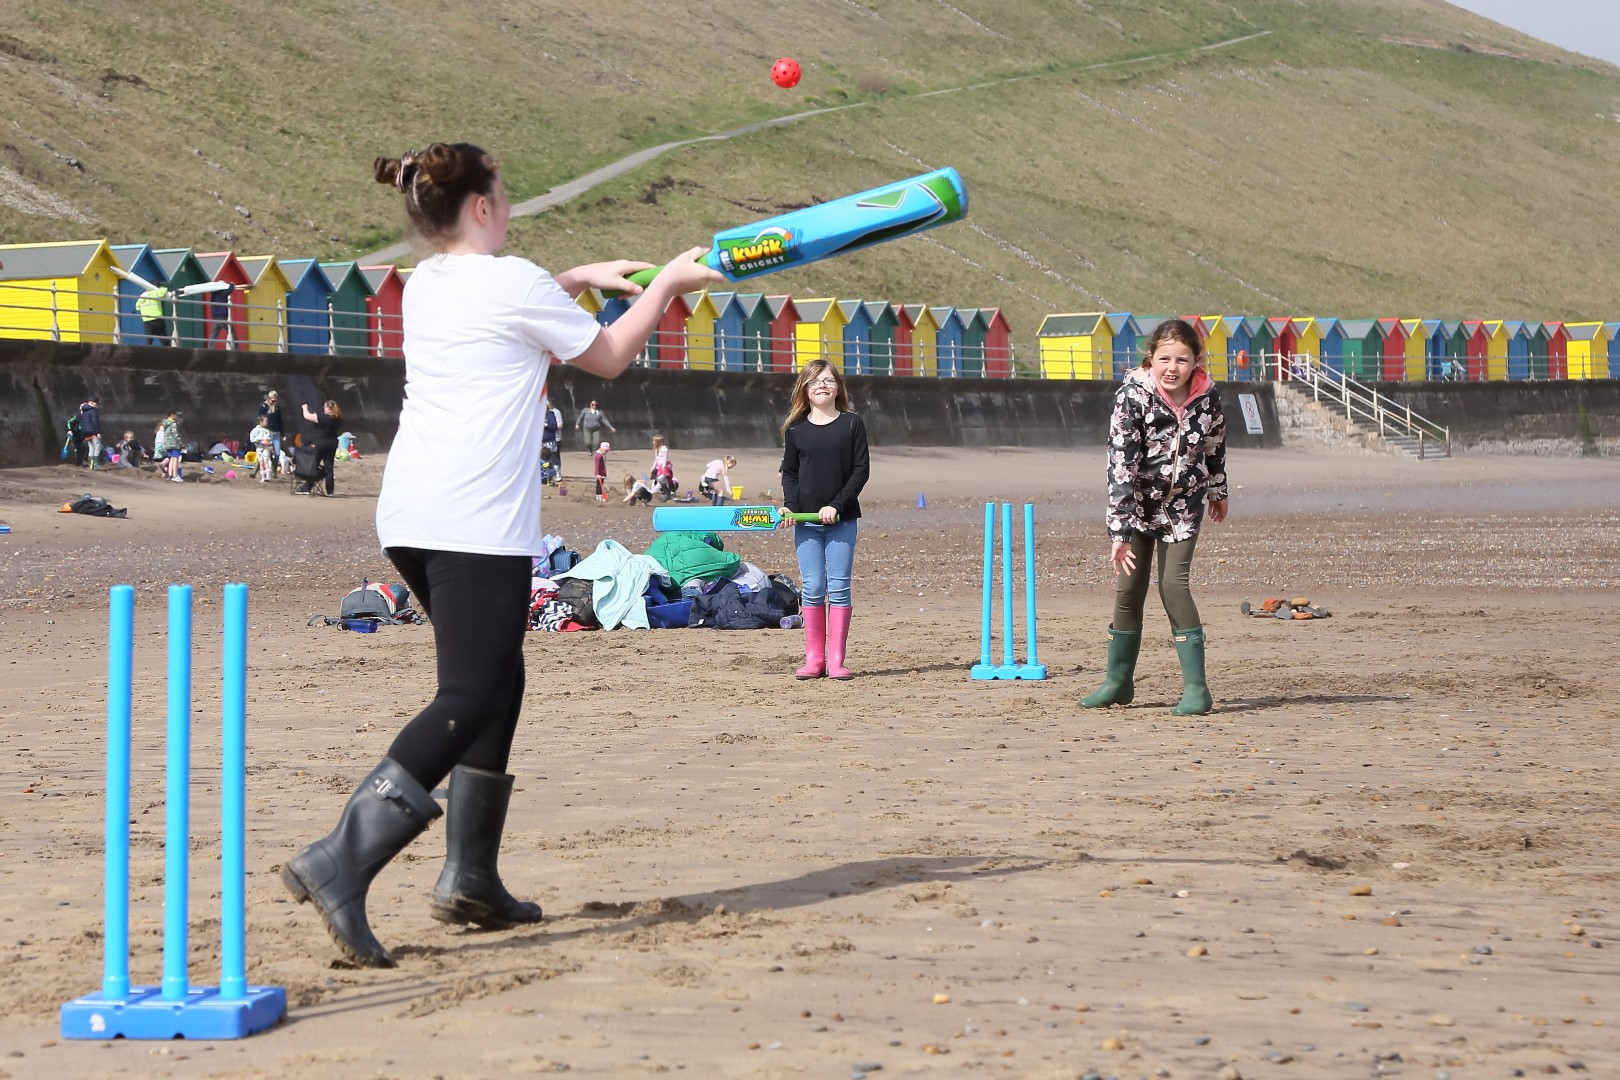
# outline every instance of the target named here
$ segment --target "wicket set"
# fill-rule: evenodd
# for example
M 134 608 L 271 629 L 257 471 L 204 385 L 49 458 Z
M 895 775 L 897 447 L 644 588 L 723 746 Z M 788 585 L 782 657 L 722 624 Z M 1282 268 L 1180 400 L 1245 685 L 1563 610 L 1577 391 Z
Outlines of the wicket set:
M 1002 663 L 992 664 L 992 627 L 995 506 L 994 502 L 985 504 L 980 662 L 970 668 L 970 677 L 974 680 L 1045 680 L 1048 669 L 1037 660 L 1034 543 L 1034 507 L 1029 502 L 1023 505 L 1025 612 L 1027 659 L 1025 663 L 1016 663 L 1014 652 L 1015 635 L 1011 567 L 1011 503 L 1001 504 L 1001 548 L 1004 645 Z
M 247 632 L 247 584 L 227 584 L 224 589 L 221 799 L 221 984 L 216 988 L 189 985 L 188 938 L 192 652 L 192 591 L 190 585 L 171 585 L 168 592 L 167 710 L 163 963 L 160 987 L 129 985 L 129 890 L 134 588 L 123 584 L 110 589 L 103 982 L 100 992 L 77 998 L 61 1006 L 61 1036 L 76 1039 L 240 1038 L 274 1025 L 287 1013 L 284 988 L 247 986 L 245 969 L 245 775 Z

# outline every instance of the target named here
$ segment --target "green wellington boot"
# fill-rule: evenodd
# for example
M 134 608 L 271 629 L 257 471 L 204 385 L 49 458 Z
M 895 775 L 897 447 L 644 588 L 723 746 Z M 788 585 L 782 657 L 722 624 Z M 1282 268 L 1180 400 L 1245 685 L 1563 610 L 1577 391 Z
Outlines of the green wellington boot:
M 1113 704 L 1126 705 L 1134 699 L 1134 672 L 1141 644 L 1141 631 L 1119 631 L 1110 626 L 1106 677 L 1097 691 L 1079 700 L 1079 705 L 1084 708 L 1104 708 Z
M 1182 671 L 1184 684 L 1184 691 L 1181 701 L 1173 710 L 1173 714 L 1183 716 L 1208 714 L 1212 708 L 1212 698 L 1207 686 L 1205 668 L 1205 635 L 1201 625 L 1173 632 L 1173 639 Z

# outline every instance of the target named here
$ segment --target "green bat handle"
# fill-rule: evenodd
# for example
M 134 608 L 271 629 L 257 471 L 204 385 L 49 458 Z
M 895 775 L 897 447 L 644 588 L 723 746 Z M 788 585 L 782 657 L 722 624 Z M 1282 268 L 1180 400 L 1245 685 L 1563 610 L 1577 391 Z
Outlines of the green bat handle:
M 797 522 L 812 523 L 820 523 L 820 515 L 816 512 L 794 512 L 782 511 L 781 516 Z
M 662 269 L 664 265 L 658 265 L 626 275 L 627 279 L 645 289 Z M 603 290 L 602 295 L 606 298 L 611 299 L 621 297 L 626 294 L 621 290 Z

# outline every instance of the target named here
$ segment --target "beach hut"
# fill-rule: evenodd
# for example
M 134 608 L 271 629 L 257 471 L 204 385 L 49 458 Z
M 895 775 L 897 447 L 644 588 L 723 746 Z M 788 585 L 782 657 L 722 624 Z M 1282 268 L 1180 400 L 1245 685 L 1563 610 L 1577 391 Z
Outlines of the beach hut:
M 1251 378 L 1258 380 L 1266 380 L 1272 378 L 1278 363 L 1275 338 L 1276 326 L 1272 319 L 1261 317 L 1249 317 L 1244 320 L 1249 332 L 1249 354 Z
M 1407 334 L 1401 320 L 1397 318 L 1380 318 L 1375 321 L 1381 340 L 1378 352 L 1379 361 L 1372 378 L 1382 381 L 1400 381 L 1404 375 Z
M 770 312 L 763 293 L 736 293 L 724 314 L 725 325 L 720 335 L 726 340 L 721 362 L 728 365 L 734 352 L 739 369 L 757 373 L 769 370 L 769 324 Z
M 612 297 L 603 296 L 601 304 L 601 309 L 597 316 L 598 321 L 604 325 L 611 325 L 628 310 L 632 301 L 631 297 L 620 295 Z
M 403 358 L 403 335 L 402 306 L 404 279 L 393 265 L 359 267 L 372 293 L 368 300 L 368 311 L 371 321 L 370 343 L 373 356 Z M 585 290 L 580 294 L 582 298 L 595 290 Z
M 743 311 L 735 292 L 709 292 L 709 299 L 715 310 L 713 329 L 715 348 L 715 359 L 718 370 L 745 371 L 745 342 L 743 326 Z
M 939 305 L 929 308 L 937 326 L 935 335 L 937 368 L 937 374 L 942 377 L 958 377 L 963 374 L 962 357 L 963 325 L 955 306 Z
M 999 307 L 980 308 L 980 316 L 985 325 L 984 339 L 985 373 L 987 377 L 1003 378 L 1012 377 L 1014 373 L 1010 332 L 1010 324 Z
M 1228 353 L 1229 326 L 1222 316 L 1189 316 L 1188 321 L 1197 329 L 1204 348 L 1205 367 L 1211 378 L 1221 382 L 1230 378 L 1230 359 Z
M 1568 337 L 1567 348 L 1567 377 L 1571 379 L 1605 379 L 1610 377 L 1609 357 L 1610 333 L 1606 325 L 1600 322 L 1579 322 L 1563 324 Z
M 1531 377 L 1541 379 L 1566 379 L 1568 367 L 1567 356 L 1569 338 L 1563 322 L 1528 323 L 1532 330 L 1531 341 Z
M 197 253 L 196 257 L 211 282 L 224 282 L 230 289 L 201 295 L 204 303 L 206 347 L 217 349 L 246 349 L 247 337 L 247 290 L 251 287 L 252 279 L 235 254 L 226 252 Z
M 1403 332 L 1402 345 L 1402 357 L 1399 372 L 1396 378 L 1402 381 L 1422 381 L 1425 377 L 1425 363 L 1427 347 L 1427 334 L 1423 326 L 1424 320 L 1417 318 L 1401 318 L 1399 321 Z
M 582 290 L 575 298 L 576 305 L 590 314 L 597 322 L 601 323 L 601 315 L 606 298 L 602 291 L 594 287 L 590 287 Z M 406 276 L 405 272 L 399 272 L 402 282 Z
M 1226 324 L 1227 340 L 1228 372 L 1231 379 L 1235 381 L 1252 381 L 1256 376 L 1256 367 L 1251 361 L 1250 325 L 1248 320 L 1241 316 L 1225 316 L 1224 320 Z
M 1322 370 L 1343 375 L 1343 350 L 1344 334 L 1340 319 L 1333 317 L 1319 317 L 1317 320 L 1319 359 Z
M 1272 337 L 1272 346 L 1273 360 L 1269 371 L 1271 378 L 1282 379 L 1290 378 L 1290 371 L 1297 349 L 1297 337 L 1291 317 L 1268 317 L 1266 323 Z
M 105 240 L 0 245 L 0 337 L 109 344 L 117 339 L 117 278 L 111 271 L 118 264 Z
M 292 285 L 274 255 L 240 257 L 239 262 L 251 280 L 243 298 L 246 317 L 246 340 L 243 347 L 255 351 L 278 352 L 288 351 L 287 330 L 287 304 Z
M 1534 331 L 1531 325 L 1521 320 L 1503 320 L 1503 327 L 1507 343 L 1507 369 L 1506 378 L 1511 381 L 1521 381 L 1531 379 L 1531 347 Z
M 686 365 L 689 370 L 714 371 L 717 365 L 716 352 L 715 325 L 718 308 L 708 291 L 685 295 L 687 314 L 686 323 Z M 728 298 L 733 294 L 727 293 Z
M 983 377 L 985 370 L 984 342 L 987 326 L 981 316 L 981 308 L 957 308 L 957 317 L 962 326 L 961 361 L 961 375 L 968 377 Z
M 1320 362 L 1321 350 L 1322 321 L 1314 317 L 1295 317 L 1290 320 L 1290 329 L 1293 333 L 1294 347 L 1293 352 L 1295 356 L 1302 356 Z
M 1486 340 L 1485 367 L 1484 378 L 1493 381 L 1507 380 L 1508 375 L 1508 355 L 1510 347 L 1510 332 L 1506 320 L 1485 320 L 1482 324 L 1482 331 Z
M 1121 379 L 1139 363 L 1138 344 L 1141 335 L 1135 317 L 1129 312 L 1111 312 L 1104 315 L 1111 338 L 1111 356 L 1108 362 L 1112 379 Z
M 794 372 L 797 367 L 797 328 L 800 321 L 800 316 L 796 302 L 788 295 L 767 295 L 765 299 L 768 315 L 769 370 L 776 372 Z
M 1339 322 L 1342 334 L 1343 375 L 1347 378 L 1365 382 L 1375 381 L 1379 377 L 1383 339 L 1378 330 L 1376 320 L 1366 319 L 1346 319 Z
M 1614 378 L 1620 376 L 1615 373 L 1620 373 L 1620 322 L 1604 322 L 1604 329 L 1608 343 L 1607 356 L 1608 360 L 1607 377 Z
M 799 318 L 795 331 L 796 339 L 796 363 L 800 366 L 818 359 L 842 364 L 844 351 L 843 334 L 845 319 L 842 308 L 836 298 L 824 297 L 796 301 Z
M 1456 378 L 1466 378 L 1468 354 L 1468 339 L 1462 320 L 1443 320 L 1442 325 L 1448 335 L 1447 344 L 1447 359 Z
M 690 310 L 685 296 L 674 296 L 660 316 L 653 334 L 647 345 L 646 354 L 648 365 L 662 369 L 684 369 L 687 365 L 687 329 Z
M 1408 379 L 1442 380 L 1446 377 L 1449 360 L 1447 353 L 1450 342 L 1449 332 L 1445 323 L 1438 319 L 1423 319 L 1414 327 L 1409 329 L 1409 348 L 1412 341 L 1421 341 L 1423 349 L 1423 365 L 1421 375 L 1414 376 L 1408 371 Z
M 332 353 L 348 356 L 366 356 L 372 353 L 370 284 L 356 262 L 324 262 L 320 265 L 333 287 L 329 300 L 332 334 Z
M 287 352 L 297 354 L 327 354 L 331 352 L 330 299 L 333 290 L 331 281 L 318 263 L 312 259 L 281 260 L 279 266 L 291 284 L 286 301 Z
M 898 318 L 894 307 L 889 301 L 871 301 L 866 303 L 866 313 L 870 323 L 870 363 L 873 374 L 896 375 L 897 365 L 895 338 L 898 326 Z
M 850 374 L 870 374 L 870 341 L 871 319 L 864 302 L 857 300 L 839 300 L 838 304 L 842 311 L 844 322 L 842 337 L 843 371 Z
M 178 346 L 186 348 L 205 348 L 208 315 L 206 297 L 189 297 L 166 302 L 166 309 L 171 311 L 171 331 Z M 177 290 L 212 280 L 191 249 L 187 248 L 154 249 L 153 255 L 162 267 L 168 288 Z
M 1048 379 L 1064 379 L 1107 380 L 1114 377 L 1115 361 L 1112 326 L 1106 312 L 1048 314 L 1036 330 L 1042 376 Z
M 117 322 L 115 333 L 119 342 L 127 344 L 170 344 L 167 339 L 161 342 L 150 342 L 145 332 L 144 323 L 133 306 L 145 288 L 133 282 L 119 279 L 116 281 L 117 297 Z M 111 245 L 110 251 L 121 268 L 155 285 L 163 285 L 166 280 L 163 269 L 147 244 Z
M 938 373 L 938 326 L 933 310 L 924 304 L 902 305 L 910 330 L 910 350 L 911 374 L 934 378 Z

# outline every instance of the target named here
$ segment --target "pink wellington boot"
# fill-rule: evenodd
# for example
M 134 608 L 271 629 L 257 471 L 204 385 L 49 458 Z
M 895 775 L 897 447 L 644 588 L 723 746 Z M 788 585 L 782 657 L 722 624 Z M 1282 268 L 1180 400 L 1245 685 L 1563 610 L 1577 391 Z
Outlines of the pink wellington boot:
M 802 680 L 820 678 L 826 674 L 826 662 L 825 657 L 827 632 L 827 608 L 823 605 L 802 607 L 806 660 L 804 665 L 795 671 L 795 677 Z
M 847 640 L 851 620 L 852 608 L 848 607 L 829 606 L 827 617 L 827 642 L 826 653 L 828 678 L 839 680 L 847 680 L 853 678 L 854 673 L 844 666 Z

